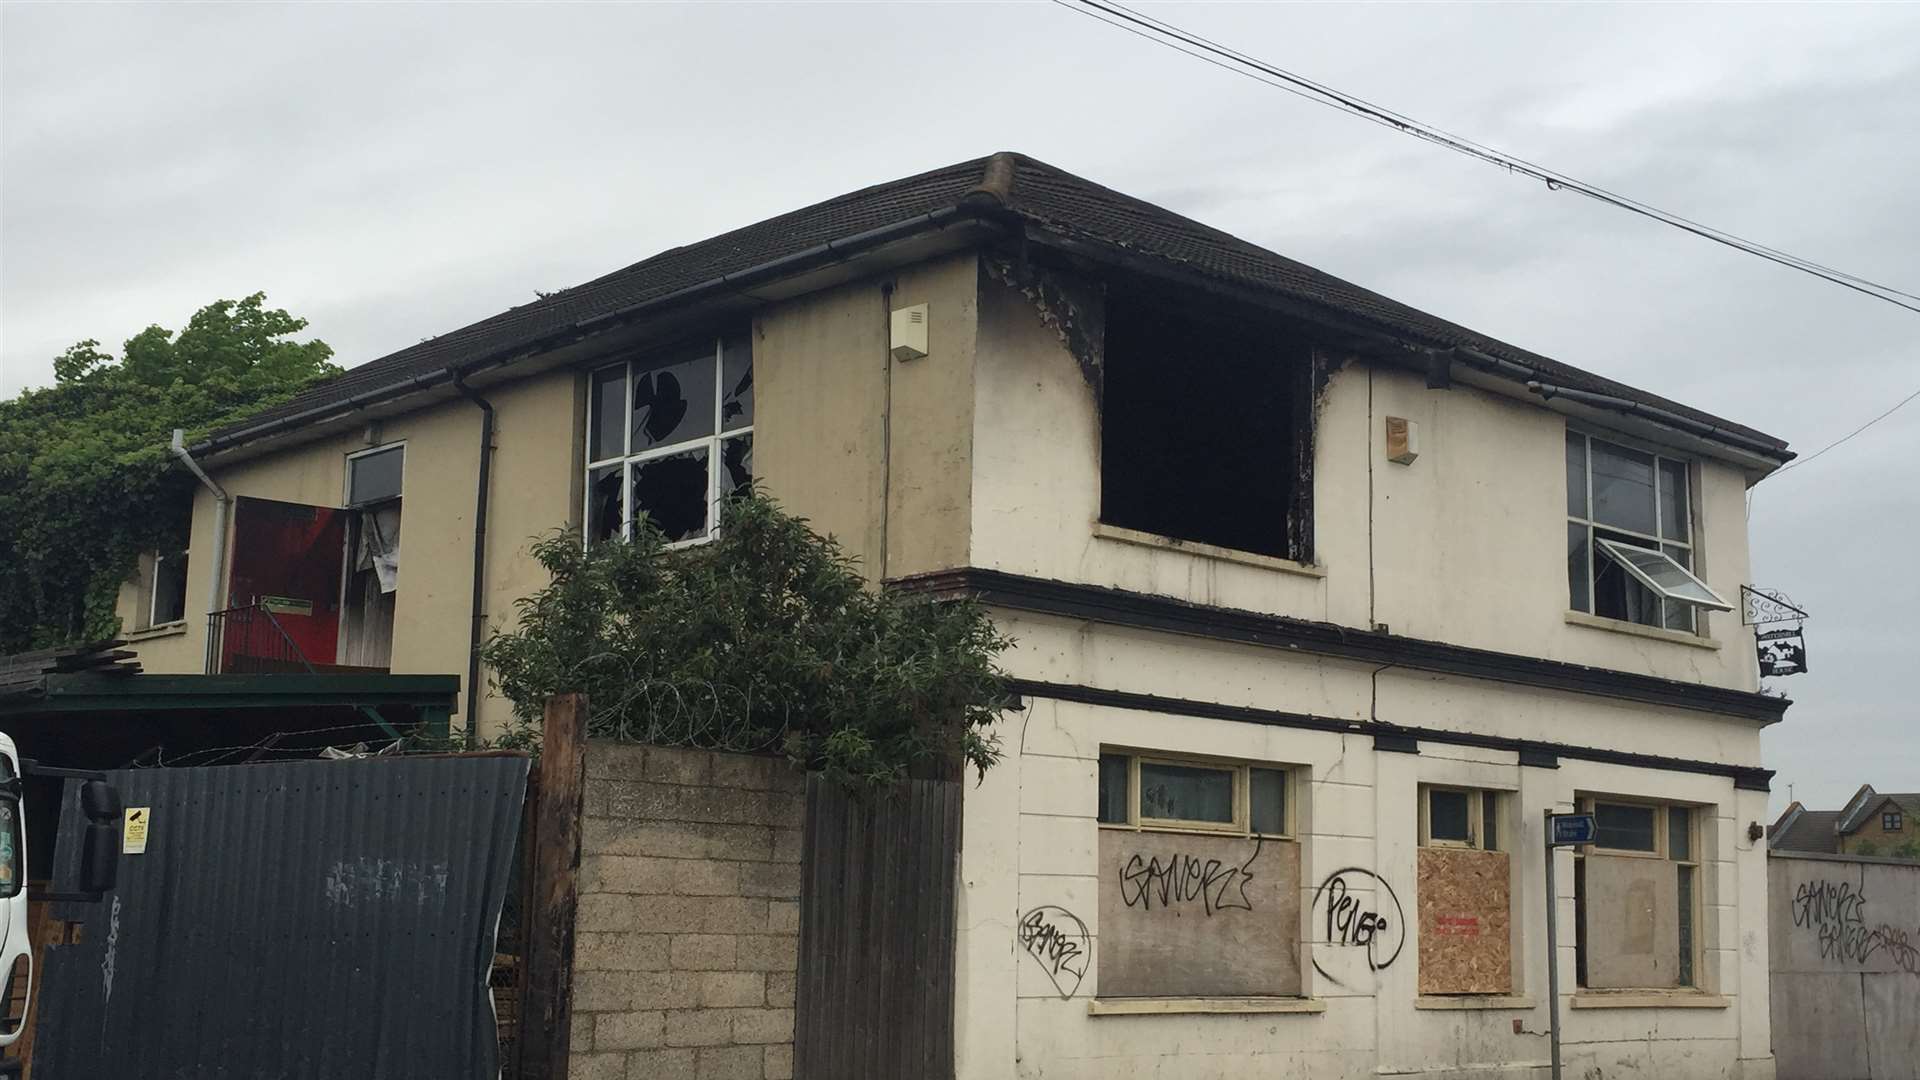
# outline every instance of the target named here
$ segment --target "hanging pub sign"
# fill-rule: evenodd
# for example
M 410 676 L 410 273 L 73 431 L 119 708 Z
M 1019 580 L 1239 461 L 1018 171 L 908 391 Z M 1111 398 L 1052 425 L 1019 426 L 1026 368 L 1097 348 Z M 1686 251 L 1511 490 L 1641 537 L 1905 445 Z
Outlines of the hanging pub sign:
M 1755 627 L 1758 666 L 1761 676 L 1781 676 L 1802 673 L 1808 670 L 1803 624 L 1808 615 L 1782 594 L 1742 585 L 1743 624 Z

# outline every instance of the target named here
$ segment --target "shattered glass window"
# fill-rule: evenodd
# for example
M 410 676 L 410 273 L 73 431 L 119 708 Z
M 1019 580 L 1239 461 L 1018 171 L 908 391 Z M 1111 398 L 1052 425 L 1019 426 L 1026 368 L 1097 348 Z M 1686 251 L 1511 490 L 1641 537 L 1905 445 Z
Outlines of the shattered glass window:
M 751 487 L 754 398 L 750 337 L 743 331 L 595 370 L 589 378 L 586 493 L 583 520 L 586 542 L 631 536 L 635 522 L 644 520 L 658 528 L 671 543 L 695 542 L 710 537 L 720 518 L 718 507 L 727 497 Z

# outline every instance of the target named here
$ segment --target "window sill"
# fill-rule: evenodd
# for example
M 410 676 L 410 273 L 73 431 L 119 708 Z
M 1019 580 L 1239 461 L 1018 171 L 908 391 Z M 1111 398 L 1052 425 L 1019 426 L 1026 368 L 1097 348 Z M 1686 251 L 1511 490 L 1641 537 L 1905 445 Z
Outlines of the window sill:
M 184 619 L 126 633 L 121 636 L 122 640 L 130 643 L 185 634 L 188 628 L 188 622 Z
M 1578 1009 L 1637 1008 L 1727 1008 L 1732 1004 L 1729 998 L 1696 990 L 1651 990 L 1601 991 L 1583 990 L 1571 996 L 1571 1007 Z
M 1423 995 L 1415 998 L 1414 1007 L 1419 1010 L 1495 1010 L 1499 1009 L 1530 1010 L 1536 1006 L 1535 1000 L 1529 996 L 1499 995 Z
M 1321 999 L 1288 997 L 1208 998 L 1195 997 L 1191 998 L 1135 998 L 1095 999 L 1088 1002 L 1089 1016 L 1118 1015 L 1233 1014 L 1323 1013 L 1327 1007 Z
M 1622 620 L 1596 616 L 1582 612 L 1568 611 L 1565 615 L 1565 622 L 1570 625 L 1624 634 L 1693 647 L 1717 651 L 1722 648 L 1721 641 L 1696 634 L 1649 626 Z
M 1177 551 L 1202 557 L 1241 564 L 1314 578 L 1325 578 L 1325 567 L 1279 557 L 1244 551 L 1196 541 L 1190 541 L 1112 525 L 1096 521 L 1093 525 L 1093 534 L 1096 538 L 1163 550 Z

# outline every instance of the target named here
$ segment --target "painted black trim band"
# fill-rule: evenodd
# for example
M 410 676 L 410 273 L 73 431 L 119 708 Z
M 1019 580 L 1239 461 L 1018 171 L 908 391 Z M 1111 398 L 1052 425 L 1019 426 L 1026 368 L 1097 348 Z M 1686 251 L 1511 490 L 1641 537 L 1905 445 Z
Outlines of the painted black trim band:
M 1735 789 L 1769 792 L 1773 771 L 1767 769 L 1485 734 L 1334 718 L 1028 679 L 1009 679 L 1008 690 L 1021 696 L 1114 708 L 1373 737 L 1377 751 L 1418 752 L 1408 748 L 1426 742 L 1517 752 L 1522 766 L 1558 768 L 1558 758 L 1732 778 Z
M 976 568 L 965 568 L 894 579 L 887 586 L 925 592 L 970 594 L 989 606 L 1289 650 L 1315 655 L 1690 710 L 1770 724 L 1782 720 L 1790 699 L 1681 681 L 1230 608 L 1194 604 L 1165 597 Z

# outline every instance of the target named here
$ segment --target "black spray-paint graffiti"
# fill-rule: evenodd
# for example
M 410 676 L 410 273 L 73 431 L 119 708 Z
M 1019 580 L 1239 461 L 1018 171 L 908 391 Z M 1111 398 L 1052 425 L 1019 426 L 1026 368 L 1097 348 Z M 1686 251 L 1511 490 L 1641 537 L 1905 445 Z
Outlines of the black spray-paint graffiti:
M 1870 929 L 1865 917 L 1866 897 L 1850 883 L 1822 879 L 1802 883 L 1797 888 L 1793 904 L 1794 927 L 1812 930 L 1816 933 L 1822 958 L 1863 965 L 1877 954 L 1884 952 L 1895 966 L 1906 973 L 1920 975 L 1920 945 L 1915 944 L 1908 932 L 1885 923 Z
M 1405 918 L 1396 894 L 1384 879 L 1364 868 L 1350 867 L 1336 871 L 1324 879 L 1316 891 L 1313 903 L 1314 918 L 1324 929 L 1326 941 L 1333 946 L 1365 948 L 1370 970 L 1379 970 L 1390 966 L 1397 958 L 1405 944 Z M 1365 907 L 1354 892 L 1369 889 L 1374 893 L 1373 908 Z M 1315 969 L 1325 978 L 1338 982 L 1316 962 Z
M 1018 940 L 1022 950 L 1039 962 L 1063 1000 L 1071 998 L 1080 986 L 1089 965 L 1091 954 L 1090 935 L 1083 921 L 1067 909 L 1051 905 L 1043 905 L 1028 912 L 1019 922 Z
M 1260 855 L 1261 841 L 1256 838 L 1253 851 L 1245 862 L 1236 866 L 1220 859 L 1173 853 L 1164 862 L 1157 856 L 1144 858 L 1136 852 L 1123 863 L 1119 872 L 1122 899 L 1126 906 L 1152 910 L 1156 904 L 1177 914 L 1182 905 L 1190 906 L 1197 903 L 1207 917 L 1226 909 L 1252 910 L 1253 904 L 1246 890 L 1253 880 L 1250 868 Z

